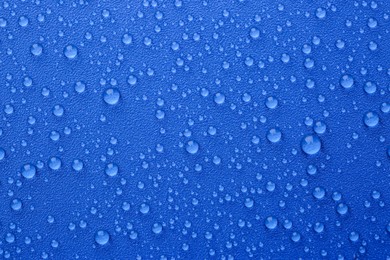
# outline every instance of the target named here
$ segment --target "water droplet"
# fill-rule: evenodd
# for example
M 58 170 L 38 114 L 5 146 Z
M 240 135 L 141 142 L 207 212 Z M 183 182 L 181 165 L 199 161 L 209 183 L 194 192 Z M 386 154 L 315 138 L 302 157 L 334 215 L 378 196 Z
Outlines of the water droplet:
M 256 28 L 251 28 L 250 32 L 250 36 L 254 39 L 258 39 L 260 35 L 260 31 Z
M 121 95 L 120 94 L 119 90 L 115 88 L 110 88 L 106 90 L 105 89 L 103 97 L 105 102 L 110 105 L 116 105 L 119 101 Z
M 326 16 L 326 10 L 322 8 L 318 8 L 316 11 L 316 14 L 317 18 L 322 19 L 324 19 Z
M 130 45 L 131 44 L 133 39 L 132 40 L 132 36 L 128 34 L 124 34 L 122 38 L 122 42 L 126 45 Z
M 54 170 L 58 170 L 60 169 L 62 164 L 61 160 L 57 157 L 51 157 L 48 164 L 50 168 L 50 169 Z
M 128 78 L 127 82 L 132 86 L 134 86 L 137 82 L 138 80 L 136 76 L 132 75 L 131 74 Z
M 275 109 L 278 105 L 278 100 L 275 98 L 271 96 L 270 98 L 269 96 L 266 100 L 266 106 L 270 109 Z
M 349 234 L 349 238 L 351 242 L 355 242 L 359 240 L 359 234 L 357 232 L 353 231 Z
M 110 163 L 106 165 L 105 172 L 108 176 L 112 177 L 117 175 L 119 170 L 119 168 L 116 164 L 112 163 Z
M 354 79 L 349 75 L 343 75 L 340 81 L 341 86 L 347 89 L 352 87 L 354 83 Z
M 324 189 L 320 187 L 316 187 L 313 192 L 313 196 L 317 199 L 321 199 L 324 198 L 325 194 L 325 190 Z
M 254 203 L 253 199 L 249 198 L 246 198 L 245 201 L 245 207 L 250 208 L 252 208 L 254 204 Z
M 153 233 L 158 234 L 160 234 L 162 231 L 162 225 L 159 223 L 154 223 L 152 229 Z
M 321 148 L 321 142 L 318 136 L 310 134 L 311 135 L 307 135 L 302 139 L 301 143 L 301 147 L 304 152 L 309 155 L 313 155 L 319 152 Z
M 148 204 L 142 203 L 144 204 L 141 204 L 140 208 L 140 212 L 143 214 L 147 214 L 149 212 L 150 208 Z
M 370 127 L 374 127 L 378 125 L 379 121 L 379 117 L 377 113 L 375 112 L 369 111 L 371 112 L 367 112 L 364 116 L 364 122 L 366 126 Z
M 76 58 L 76 57 L 78 54 L 78 49 L 73 45 L 67 45 L 64 49 L 64 54 L 68 59 L 72 59 Z
M 315 232 L 320 233 L 322 233 L 324 230 L 324 224 L 318 222 L 314 224 L 314 228 Z
M 291 236 L 291 240 L 294 242 L 299 242 L 301 238 L 301 235 L 297 232 L 293 232 Z
M 265 226 L 269 229 L 271 230 L 276 228 L 278 223 L 278 220 L 274 217 L 272 216 L 270 216 L 266 218 L 264 224 L 265 222 Z
M 13 199 L 11 203 L 11 207 L 14 211 L 18 211 L 21 210 L 22 206 L 22 204 L 21 200 L 17 199 Z
M 36 167 L 34 165 L 30 164 L 25 164 L 22 168 L 22 174 L 24 178 L 29 179 L 33 178 L 35 176 L 36 172 Z
M 52 111 L 55 116 L 59 117 L 63 116 L 64 112 L 64 108 L 60 105 L 56 105 L 53 107 L 53 111 Z
M 19 25 L 23 27 L 24 27 L 28 26 L 29 22 L 29 19 L 27 17 L 23 16 L 22 15 L 19 19 Z
M 76 171 L 80 171 L 82 170 L 84 165 L 82 161 L 81 160 L 75 159 L 72 164 L 72 168 Z
M 321 134 L 325 133 L 327 126 L 326 128 L 326 124 L 320 121 L 319 121 L 317 122 L 316 122 L 314 126 L 314 130 L 317 134 Z
M 315 175 L 317 172 L 317 167 L 314 165 L 308 165 L 307 169 L 307 173 L 310 175 Z
M 86 87 L 86 85 L 82 82 L 78 81 L 80 82 L 76 82 L 76 84 L 74 86 L 75 91 L 79 93 L 83 93 L 85 91 Z
M 280 141 L 281 139 L 282 134 L 280 130 L 276 128 L 273 128 L 268 131 L 267 138 L 270 142 L 275 143 Z
M 348 212 L 348 206 L 343 203 L 341 203 L 337 205 L 337 212 L 341 215 L 346 215 Z
M 35 56 L 40 56 L 42 53 L 43 49 L 41 45 L 39 44 L 33 44 L 30 49 L 31 53 Z
M 366 82 L 364 88 L 365 92 L 368 94 L 372 94 L 376 92 L 377 88 L 376 84 L 372 82 L 368 81 L 370 82 Z
M 221 93 L 216 93 L 214 97 L 214 102 L 219 105 L 223 104 L 225 101 L 225 95 Z
M 6 154 L 4 149 L 2 148 L 0 148 L 0 161 L 1 161 L 5 158 L 5 154 Z
M 199 148 L 199 144 L 197 142 L 193 141 L 188 141 L 186 147 L 186 151 L 191 154 L 196 154 L 198 152 Z
M 110 236 L 108 232 L 104 230 L 100 230 L 95 233 L 95 242 L 100 245 L 105 245 L 109 242 Z

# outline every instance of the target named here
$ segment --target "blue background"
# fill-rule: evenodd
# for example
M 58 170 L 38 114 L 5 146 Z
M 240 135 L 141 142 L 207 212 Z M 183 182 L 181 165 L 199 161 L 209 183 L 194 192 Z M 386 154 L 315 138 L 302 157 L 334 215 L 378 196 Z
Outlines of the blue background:
M 390 157 L 389 153 L 390 51 L 390 2 L 384 1 L 219 1 L 178 0 L 162 1 L 9 1 L 0 3 L 0 98 L 1 103 L 0 146 L 6 153 L 0 161 L 0 256 L 11 259 L 165 259 L 262 259 L 338 259 L 390 259 Z M 314 155 L 306 155 L 301 148 L 301 141 L 306 134 L 315 134 L 314 127 L 319 120 L 326 125 L 326 133 L 318 134 L 322 149 Z M 106 104 L 103 93 L 111 87 L 121 92 L 117 105 Z M 363 118 L 370 110 L 378 114 L 379 122 L 375 127 L 366 127 Z M 35 165 L 37 173 L 31 180 L 21 175 L 24 164 Z M 109 233 L 109 243 L 100 246 L 94 239 L 99 229 Z M 267 139 L 267 131 L 274 128 L 281 130 L 281 140 L 274 144 Z M 354 85 L 346 90 L 339 82 L 345 74 L 354 78 Z M 112 162 L 119 168 L 117 176 L 107 176 L 105 169 Z M 264 223 L 270 215 L 278 220 L 277 228 L 269 230 Z M 195 141 L 200 147 L 195 154 L 187 153 L 186 146 L 189 141 Z M 50 169 L 49 163 L 52 156 L 61 159 L 61 167 L 57 170 Z M 77 48 L 77 56 L 70 60 L 65 54 L 68 45 Z M 267 97 L 275 97 L 279 103 L 274 110 L 266 106 Z M 369 94 L 363 88 L 368 81 L 376 84 L 376 92 Z M 319 186 L 326 192 L 322 199 L 315 198 L 313 192 Z M 80 172 L 71 167 L 75 159 L 82 161 L 84 166 Z M 349 206 L 347 215 L 337 213 L 339 203 Z M 42 46 L 42 53 L 36 57 L 32 51 L 33 43 Z M 61 105 L 65 111 L 62 116 L 53 115 L 55 105 Z M 77 81 L 85 83 L 85 91 L 79 94 L 75 89 Z M 19 199 L 23 206 L 18 210 L 12 209 L 13 199 Z M 155 234 L 152 230 L 155 223 L 162 224 L 161 234 Z M 314 232 L 316 222 L 324 224 L 323 233 Z M 225 95 L 224 104 L 216 104 L 215 95 Z M 139 212 L 143 202 L 150 206 L 148 214 Z M 309 164 L 318 167 L 315 175 L 308 174 Z M 126 45 L 122 37 L 126 34 L 131 35 L 132 42 Z M 52 131 L 60 133 L 57 142 L 50 138 Z M 251 29 L 260 31 L 258 39 L 251 36 Z M 351 239 L 351 231 L 360 234 L 356 242 Z M 295 231 L 301 235 L 296 243 L 292 238 Z M 208 133 L 209 126 L 217 129 L 214 135 Z M 314 87 L 307 88 L 307 80 L 314 81 Z M 286 63 L 282 61 L 283 53 L 291 59 Z M 130 203 L 129 210 L 123 210 L 123 203 Z M 291 228 L 284 224 L 287 220 L 292 222 Z M 133 86 L 130 76 L 137 79 Z M 311 60 L 315 66 L 307 68 Z M 341 194 L 339 201 L 334 194 Z

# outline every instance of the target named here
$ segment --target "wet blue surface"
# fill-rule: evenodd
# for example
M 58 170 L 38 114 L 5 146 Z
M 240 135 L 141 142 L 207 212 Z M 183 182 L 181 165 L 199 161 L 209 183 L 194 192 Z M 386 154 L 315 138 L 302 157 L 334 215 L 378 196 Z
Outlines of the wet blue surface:
M 0 202 L 0 256 L 7 259 L 329 259 L 390 259 L 390 51 L 390 1 L 197 1 L 181 0 L 159 1 L 81 1 L 4 1 L 0 7 Z

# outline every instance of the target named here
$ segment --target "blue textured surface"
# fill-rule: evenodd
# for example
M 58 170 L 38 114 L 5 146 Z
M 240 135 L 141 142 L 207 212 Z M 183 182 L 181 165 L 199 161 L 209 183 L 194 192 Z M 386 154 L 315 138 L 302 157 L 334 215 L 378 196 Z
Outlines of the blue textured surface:
M 390 25 L 390 1 L 288 1 L 255 0 L 227 1 L 174 0 L 164 1 L 2 1 L 0 8 L 0 95 L 1 104 L 0 139 L 0 256 L 9 259 L 225 259 L 338 259 L 390 259 Z

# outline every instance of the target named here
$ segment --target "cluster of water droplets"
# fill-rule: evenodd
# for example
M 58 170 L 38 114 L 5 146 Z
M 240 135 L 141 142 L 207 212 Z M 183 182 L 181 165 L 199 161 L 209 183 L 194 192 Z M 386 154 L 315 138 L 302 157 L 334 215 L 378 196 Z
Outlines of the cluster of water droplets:
M 261 2 L 237 0 L 227 5 L 216 1 L 193 2 L 178 0 L 167 2 L 145 0 L 135 5 L 129 1 L 110 3 L 79 1 L 68 5 L 61 1 L 56 4 L 39 2 L 3 3 L 0 8 L 2 109 L 0 129 L 0 186 L 5 204 L 1 219 L 0 255 L 6 259 L 33 258 L 110 258 L 110 250 L 124 251 L 119 257 L 173 259 L 197 257 L 205 259 L 286 258 L 286 252 L 302 258 L 389 258 L 390 220 L 386 214 L 388 210 L 390 157 L 389 133 L 390 95 L 388 59 L 384 59 L 389 31 L 385 25 L 389 23 L 388 4 L 382 1 L 311 4 L 267 1 L 263 8 Z

